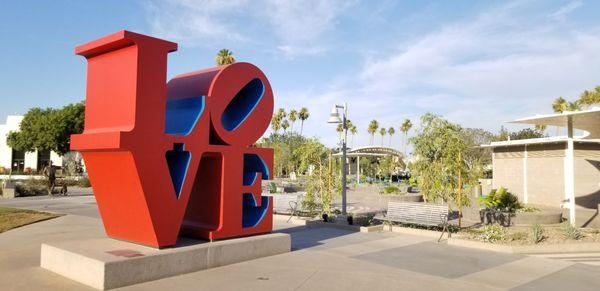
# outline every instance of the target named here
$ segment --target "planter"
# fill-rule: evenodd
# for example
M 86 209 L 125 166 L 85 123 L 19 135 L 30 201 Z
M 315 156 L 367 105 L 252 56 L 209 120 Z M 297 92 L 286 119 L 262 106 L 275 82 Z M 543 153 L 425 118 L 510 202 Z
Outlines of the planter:
M 15 198 L 16 196 L 16 184 L 11 180 L 5 180 L 1 186 L 2 186 L 2 197 L 7 198 Z
M 327 227 L 346 230 L 350 231 L 367 233 L 372 232 L 377 232 L 382 231 L 384 227 L 383 225 L 365 226 L 350 225 L 343 223 L 329 222 L 325 222 L 318 220 L 314 220 L 312 221 L 306 221 L 306 226 L 311 227 Z
M 498 223 L 501 225 L 506 227 L 511 226 L 521 226 L 537 224 L 543 225 L 554 224 L 562 223 L 562 213 L 558 210 L 552 210 L 546 209 L 536 212 L 528 212 L 512 213 L 486 209 L 482 209 L 479 213 L 481 222 L 487 224 L 494 223 Z
M 398 226 L 393 226 L 387 225 L 382 229 L 392 232 L 406 234 L 410 235 L 423 236 L 438 239 L 442 235 L 441 231 L 430 230 L 424 229 L 413 228 Z M 445 232 L 444 236 L 448 236 L 447 232 L 446 234 Z
M 397 201 L 406 202 L 422 202 L 423 200 L 423 196 L 422 194 L 408 193 L 410 194 L 403 195 L 398 197 Z
M 516 213 L 515 215 L 511 220 L 514 225 L 527 225 L 538 224 L 542 225 L 551 224 L 557 224 L 561 223 L 562 219 L 562 213 L 559 211 L 561 210 L 553 211 L 545 210 L 547 211 Z

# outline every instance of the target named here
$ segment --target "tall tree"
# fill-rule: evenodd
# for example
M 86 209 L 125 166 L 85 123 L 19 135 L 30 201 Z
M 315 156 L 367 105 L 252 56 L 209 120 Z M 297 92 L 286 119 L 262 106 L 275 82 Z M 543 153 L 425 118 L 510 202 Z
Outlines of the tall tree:
M 340 142 L 342 140 L 343 128 L 342 124 L 341 123 L 337 125 L 336 130 L 336 131 L 339 135 L 339 138 Z
M 349 130 L 352 136 L 351 139 L 351 147 L 354 148 L 353 140 L 355 135 L 356 135 L 357 131 L 357 127 L 354 125 L 352 125 L 352 126 Z
M 281 127 L 281 119 L 277 113 L 275 114 L 274 114 L 271 121 L 271 126 L 272 130 L 276 135 Z
M 562 113 L 566 111 L 567 111 L 568 106 L 568 102 L 562 97 L 559 97 L 555 99 L 552 104 L 553 111 L 556 113 Z
M 372 145 L 374 140 L 374 135 L 378 128 L 379 128 L 379 124 L 378 124 L 377 120 L 372 120 L 369 124 L 367 130 L 370 135 L 370 145 Z
M 392 137 L 395 133 L 395 129 L 393 127 L 389 127 L 388 131 L 389 139 L 389 147 L 391 147 L 392 139 Z
M 287 114 L 284 108 L 279 108 L 276 113 L 279 117 L 282 122 L 287 116 Z
M 303 126 L 305 121 L 309 118 L 310 114 L 307 108 L 303 107 L 299 110 L 298 116 L 301 121 L 301 128 L 300 135 L 304 134 L 303 133 Z
M 386 127 L 381 127 L 379 132 L 381 136 L 381 144 L 382 148 L 384 144 L 384 137 L 387 132 L 388 131 L 384 128 Z
M 288 118 L 291 124 L 290 129 L 290 131 L 293 131 L 294 124 L 295 122 L 298 118 L 298 112 L 296 110 L 292 109 L 292 111 L 291 109 L 288 115 Z
M 401 124 L 400 129 L 403 133 L 403 151 L 405 158 L 407 155 L 406 156 L 407 139 L 408 133 L 412 127 L 413 125 L 410 119 L 405 119 L 403 123 Z
M 283 119 L 281 122 L 281 128 L 283 129 L 284 133 L 285 135 L 287 131 L 287 127 L 288 129 L 290 125 L 288 120 L 287 119 Z
M 70 138 L 72 134 L 77 134 L 83 132 L 85 104 L 81 103 L 75 104 L 70 104 L 60 109 L 46 108 L 47 109 L 35 108 L 30 109 L 25 115 L 20 125 L 20 130 L 16 132 L 10 132 L 7 137 L 7 144 L 12 148 L 21 151 L 28 152 L 38 150 L 49 150 L 54 151 L 62 156 L 70 150 Z
M 562 96 L 555 99 L 552 104 L 552 108 L 555 114 L 556 113 L 563 113 L 567 111 L 576 111 L 580 110 L 579 102 L 577 101 L 573 102 L 569 102 L 563 98 Z M 556 135 L 559 135 L 559 131 L 560 127 L 558 125 L 556 128 Z
M 590 91 L 586 90 L 581 94 L 579 100 L 578 100 L 581 105 L 587 105 L 587 106 L 591 105 L 600 104 L 600 86 L 596 86 L 594 90 Z
M 221 49 L 218 53 L 215 58 L 215 61 L 218 66 L 233 64 L 236 60 L 233 54 L 233 52 L 227 49 Z
M 467 195 L 461 197 L 463 185 L 476 185 L 483 172 L 483 166 L 480 162 L 468 163 L 468 160 L 476 161 L 478 159 L 471 159 L 470 145 L 465 138 L 465 132 L 459 125 L 451 123 L 438 116 L 428 113 L 421 117 L 421 125 L 419 133 L 410 140 L 413 144 L 415 156 L 420 157 L 411 166 L 411 171 L 417 179 L 421 191 L 428 202 L 442 201 L 451 202 L 456 206 L 460 200 L 459 210 L 464 206 L 470 205 Z M 457 180 L 460 174 L 461 181 Z
M 545 132 L 547 128 L 547 125 L 535 125 L 535 130 L 539 132 L 540 134 L 545 136 Z

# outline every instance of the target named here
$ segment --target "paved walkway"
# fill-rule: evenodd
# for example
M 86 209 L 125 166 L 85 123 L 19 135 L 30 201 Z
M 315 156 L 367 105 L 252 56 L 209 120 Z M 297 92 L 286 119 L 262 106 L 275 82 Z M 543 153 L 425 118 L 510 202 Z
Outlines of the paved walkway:
M 388 233 L 356 233 L 330 228 L 309 228 L 286 223 L 284 219 L 275 219 L 275 231 L 291 233 L 293 242 L 293 251 L 289 253 L 121 288 L 123 290 L 346 290 L 517 290 L 600 290 L 599 276 L 600 267 L 561 260 L 486 252 L 440 244 L 429 238 Z M 0 201 L 0 205 L 62 212 L 70 215 L 16 229 L 0 234 L 0 290 L 91 290 L 85 286 L 39 268 L 40 243 L 46 242 L 100 237 L 104 235 L 93 196 L 79 196 L 62 198 L 34 197 Z

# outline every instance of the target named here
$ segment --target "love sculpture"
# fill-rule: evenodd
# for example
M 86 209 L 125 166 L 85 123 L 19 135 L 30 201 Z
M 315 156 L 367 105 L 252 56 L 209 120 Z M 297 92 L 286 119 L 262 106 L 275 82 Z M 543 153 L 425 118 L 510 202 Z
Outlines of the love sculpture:
M 248 63 L 236 63 L 178 75 L 166 83 L 167 54 L 177 49 L 178 44 L 128 31 L 121 31 L 77 47 L 75 53 L 84 56 L 88 60 L 85 123 L 84 133 L 72 136 L 71 148 L 82 153 L 107 235 L 114 238 L 160 248 L 174 245 L 179 235 L 214 240 L 272 232 L 272 198 L 261 196 L 261 180 L 270 178 L 273 165 L 273 149 L 252 147 L 269 126 L 274 104 L 272 90 L 265 75 L 256 67 Z

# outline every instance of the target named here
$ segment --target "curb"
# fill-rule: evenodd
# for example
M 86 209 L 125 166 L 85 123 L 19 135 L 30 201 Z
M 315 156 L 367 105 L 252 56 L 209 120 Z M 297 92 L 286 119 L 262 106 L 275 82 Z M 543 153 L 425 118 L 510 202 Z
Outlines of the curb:
M 357 232 L 367 233 L 378 232 L 383 230 L 383 225 L 367 226 L 368 227 L 362 226 L 352 225 L 336 223 L 331 223 L 325 222 L 318 220 L 313 220 L 311 221 L 306 221 L 306 226 L 311 227 L 325 227 L 341 229 Z
M 388 225 L 384 227 L 384 231 L 389 231 L 394 233 L 398 233 L 412 235 L 428 237 L 438 239 L 442 234 L 442 232 L 438 231 L 422 229 L 411 228 L 407 227 L 395 226 L 390 226 Z M 447 233 L 443 235 L 445 235 L 447 239 Z

